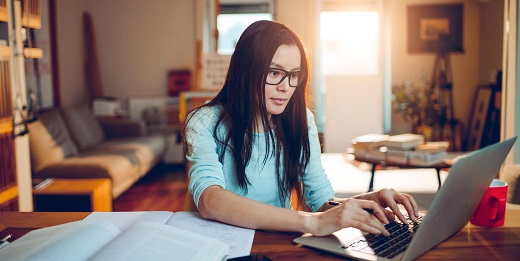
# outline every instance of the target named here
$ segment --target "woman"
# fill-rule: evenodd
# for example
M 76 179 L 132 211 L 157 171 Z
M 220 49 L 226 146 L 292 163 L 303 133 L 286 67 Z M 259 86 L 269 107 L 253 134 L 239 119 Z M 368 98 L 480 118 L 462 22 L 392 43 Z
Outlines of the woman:
M 396 204 L 402 204 L 412 219 L 418 216 L 417 205 L 411 196 L 386 189 L 345 199 L 335 198 L 333 190 L 320 162 L 320 146 L 313 114 L 306 107 L 309 78 L 309 61 L 301 40 L 292 30 L 281 24 L 269 21 L 257 21 L 245 30 L 237 43 L 223 88 L 212 101 L 190 114 L 185 129 L 185 134 L 188 151 L 187 158 L 191 162 L 189 187 L 202 217 L 244 227 L 271 230 L 309 232 L 315 235 L 327 235 L 346 227 L 354 227 L 370 233 L 389 235 L 383 225 L 396 218 L 394 214 L 401 220 L 406 220 Z M 311 211 L 296 211 L 291 208 L 291 196 L 294 192 L 299 203 L 305 201 Z

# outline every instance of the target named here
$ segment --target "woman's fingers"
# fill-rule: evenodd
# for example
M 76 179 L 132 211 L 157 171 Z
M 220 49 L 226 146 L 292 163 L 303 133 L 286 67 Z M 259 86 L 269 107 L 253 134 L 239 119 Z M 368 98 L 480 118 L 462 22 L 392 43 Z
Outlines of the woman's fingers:
M 400 220 L 404 223 L 406 223 L 406 218 L 401 212 L 399 208 L 398 203 L 402 205 L 406 210 L 410 218 L 414 221 L 418 216 L 418 209 L 417 204 L 411 195 L 403 193 L 398 193 L 392 189 L 384 189 L 378 192 L 380 200 L 384 202 Z
M 325 230 L 330 230 L 335 227 L 339 229 L 347 227 L 354 227 L 366 232 L 376 234 L 381 234 L 388 236 L 389 234 L 384 225 L 389 223 L 389 221 L 394 221 L 396 217 L 404 223 L 408 222 L 398 206 L 400 203 L 408 213 L 409 217 L 414 221 L 418 216 L 418 206 L 412 195 L 404 193 L 398 193 L 392 189 L 383 189 L 377 192 L 365 194 L 356 199 L 353 198 L 340 201 L 338 205 L 324 212 L 323 220 L 325 221 L 324 225 L 329 227 Z
M 386 217 L 382 207 L 379 206 L 376 202 L 372 201 L 363 200 L 359 200 L 359 207 L 355 210 L 360 213 L 356 216 L 360 218 L 354 221 L 361 221 L 361 224 L 365 225 L 358 225 L 357 228 L 370 233 L 382 234 L 388 237 L 389 233 L 384 226 L 384 224 L 388 224 L 388 220 Z M 368 226 L 372 229 L 367 229 Z
M 418 212 L 417 207 L 417 205 L 413 199 L 413 197 L 407 194 L 401 193 L 396 195 L 395 203 L 396 202 L 400 204 L 405 208 L 408 213 L 408 215 L 411 219 L 415 221 L 418 216 L 417 214 L 416 216 L 416 212 Z M 399 212 L 404 219 L 404 214 L 403 216 L 398 207 L 396 203 L 395 207 Z M 406 222 L 402 220 L 401 218 L 401 221 Z
M 366 223 L 357 221 L 354 221 L 352 225 L 352 227 L 356 228 L 365 232 L 373 234 L 382 234 L 386 236 L 390 235 L 389 234 L 389 232 L 384 229 L 384 226 L 382 229 L 377 227 L 372 226 Z
M 364 203 L 369 205 L 362 206 L 364 207 L 362 208 L 370 214 L 374 216 L 381 222 L 388 225 L 389 221 L 386 215 L 385 210 L 380 205 L 373 201 L 367 201 Z
M 383 209 L 383 210 L 385 214 L 385 215 L 389 221 L 394 221 L 396 216 L 395 216 L 394 212 L 390 211 L 392 210 Z
M 412 195 L 407 194 L 403 193 L 400 193 L 400 194 L 406 202 L 409 202 L 410 208 L 406 208 L 406 205 L 405 207 L 410 217 L 414 217 L 417 218 L 419 217 L 418 210 L 418 206 Z

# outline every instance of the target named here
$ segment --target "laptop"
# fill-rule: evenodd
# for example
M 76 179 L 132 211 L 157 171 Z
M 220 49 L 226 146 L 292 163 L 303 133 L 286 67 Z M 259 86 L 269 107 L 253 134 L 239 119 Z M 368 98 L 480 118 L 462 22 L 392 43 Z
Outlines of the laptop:
M 355 259 L 364 260 L 413 260 L 460 230 L 467 224 L 489 185 L 496 176 L 502 164 L 517 138 L 515 137 L 471 153 L 455 162 L 450 169 L 448 176 L 444 183 L 431 202 L 426 215 L 420 217 L 418 222 L 402 223 L 398 220 L 385 226 L 392 236 L 397 235 L 399 230 L 403 232 L 399 239 L 389 239 L 379 235 L 369 234 L 354 228 L 348 228 L 342 229 L 328 236 L 318 237 L 308 233 L 293 240 L 297 243 Z M 396 246 L 389 247 L 393 241 L 401 243 Z M 452 213 L 448 217 L 445 213 Z

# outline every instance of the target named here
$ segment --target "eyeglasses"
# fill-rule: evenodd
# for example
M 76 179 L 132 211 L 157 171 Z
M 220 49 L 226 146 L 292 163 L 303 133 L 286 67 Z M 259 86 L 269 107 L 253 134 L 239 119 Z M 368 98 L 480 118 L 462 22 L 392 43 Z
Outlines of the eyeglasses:
M 289 86 L 293 87 L 297 87 L 301 85 L 306 77 L 305 78 L 305 73 L 300 71 L 289 72 L 282 69 L 274 68 L 270 68 L 267 75 L 266 80 L 266 84 L 273 85 L 277 85 L 284 81 L 286 77 L 289 77 Z

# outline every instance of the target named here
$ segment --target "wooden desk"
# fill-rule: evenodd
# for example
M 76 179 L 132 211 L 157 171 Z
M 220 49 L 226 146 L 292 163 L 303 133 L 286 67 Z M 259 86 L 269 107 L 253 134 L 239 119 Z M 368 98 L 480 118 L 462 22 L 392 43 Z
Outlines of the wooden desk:
M 458 233 L 421 256 L 418 260 L 443 260 L 447 259 L 460 260 L 517 260 L 520 255 L 520 209 L 507 209 L 505 226 L 496 228 L 483 228 L 468 224 Z M 345 260 L 342 257 L 329 253 L 295 244 L 291 241 L 300 234 L 264 231 L 256 231 L 251 254 L 262 254 L 274 260 Z M 78 220 L 85 218 L 90 212 L 0 212 L 0 237 L 10 232 L 15 240 L 32 230 Z

